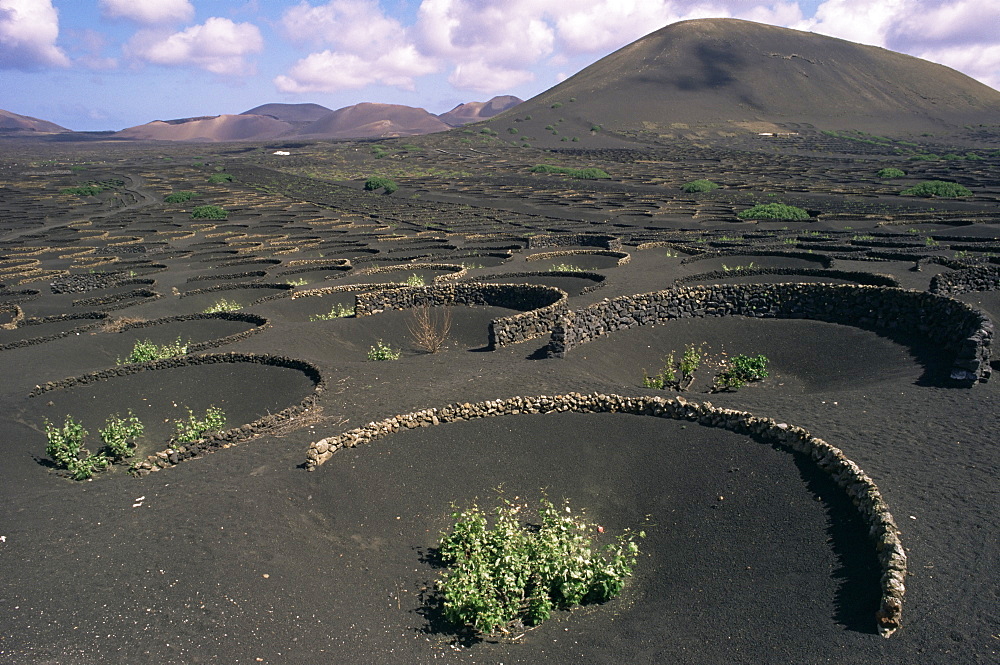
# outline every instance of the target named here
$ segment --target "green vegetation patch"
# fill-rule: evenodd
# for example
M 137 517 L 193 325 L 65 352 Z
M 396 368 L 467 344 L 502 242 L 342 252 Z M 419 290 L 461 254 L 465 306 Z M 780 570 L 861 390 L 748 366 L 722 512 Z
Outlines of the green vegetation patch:
M 173 204 L 185 202 L 193 198 L 197 195 L 196 192 L 190 191 L 179 191 L 170 194 L 164 197 L 164 202 Z
M 226 219 L 229 213 L 224 209 L 218 206 L 212 205 L 203 205 L 201 206 L 197 206 L 192 210 L 191 217 L 197 219 Z
M 904 190 L 899 193 L 903 196 L 936 197 L 947 198 L 954 198 L 967 196 L 971 196 L 972 192 L 965 187 L 956 183 L 945 181 L 936 180 L 934 181 L 925 181 Z
M 780 220 L 787 220 L 798 221 L 807 220 L 811 217 L 806 210 L 793 206 L 780 203 L 770 203 L 766 204 L 759 204 L 752 207 L 737 214 L 738 218 L 744 220 L 757 220 L 761 219 Z
M 227 173 L 221 172 L 219 173 L 215 173 L 210 175 L 208 179 L 209 182 L 215 184 L 221 184 L 235 181 L 233 175 Z
M 176 357 L 188 354 L 188 343 L 182 343 L 179 336 L 174 343 L 158 345 L 149 340 L 139 340 L 135 342 L 132 351 L 124 358 L 117 359 L 117 364 L 139 363 Z
M 900 169 L 892 167 L 888 167 L 879 170 L 876 174 L 877 178 L 884 179 L 900 178 L 906 176 L 906 172 Z
M 440 557 L 447 567 L 438 582 L 445 618 L 458 626 L 466 626 L 481 634 L 502 632 L 519 623 L 536 625 L 550 617 L 553 610 L 570 609 L 580 604 L 604 602 L 619 595 L 640 554 L 636 539 L 644 537 L 644 532 L 627 532 L 601 547 L 593 542 L 605 530 L 572 511 L 567 500 L 560 508 L 543 498 L 535 516 L 528 506 L 504 499 L 494 512 L 492 522 L 477 505 L 452 513 L 454 523 L 450 532 L 443 535 L 439 545 Z
M 598 168 L 585 168 L 581 169 L 544 164 L 539 164 L 531 168 L 531 173 L 540 173 L 566 175 L 578 179 L 610 179 L 611 177 L 608 173 Z
M 367 179 L 364 185 L 364 189 L 367 191 L 375 191 L 379 189 L 383 189 L 385 194 L 390 194 L 398 190 L 398 185 L 392 179 L 382 176 L 375 176 Z
M 686 183 L 681 186 L 681 190 L 687 193 L 696 193 L 713 191 L 721 186 L 707 179 L 699 179 Z

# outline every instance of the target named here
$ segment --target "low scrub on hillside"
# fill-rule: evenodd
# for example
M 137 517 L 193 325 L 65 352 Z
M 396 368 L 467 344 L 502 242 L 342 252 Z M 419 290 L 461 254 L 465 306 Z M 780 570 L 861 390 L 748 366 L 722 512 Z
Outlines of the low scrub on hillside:
M 398 190 L 398 186 L 394 181 L 389 178 L 380 176 L 375 176 L 367 179 L 364 185 L 364 189 L 367 191 L 375 191 L 379 189 L 383 189 L 385 194 L 390 194 Z
M 900 195 L 905 196 L 935 197 L 950 198 L 962 197 L 972 195 L 972 192 L 964 186 L 952 182 L 935 180 L 936 181 L 925 181 L 900 192 Z
M 681 186 L 681 190 L 687 193 L 696 193 L 713 191 L 721 186 L 707 179 L 699 179 L 686 183 Z
M 538 164 L 531 169 L 531 173 L 540 173 L 566 175 L 573 178 L 584 179 L 611 179 L 610 175 L 601 169 L 592 167 L 580 169 L 543 164 Z
M 897 168 L 890 167 L 881 169 L 876 174 L 876 176 L 881 179 L 885 179 L 900 178 L 906 176 L 906 172 Z
M 224 209 L 218 206 L 212 205 L 204 205 L 202 206 L 198 206 L 193 209 L 191 215 L 192 218 L 201 219 L 226 219 L 229 213 Z
M 169 203 L 183 203 L 195 197 L 196 193 L 192 191 L 179 191 L 170 194 L 164 197 L 164 202 Z
M 775 220 L 787 220 L 798 221 L 807 220 L 811 217 L 806 210 L 797 207 L 779 203 L 770 203 L 766 204 L 759 204 L 752 207 L 737 214 L 737 217 L 743 220 L 758 220 L 762 219 Z

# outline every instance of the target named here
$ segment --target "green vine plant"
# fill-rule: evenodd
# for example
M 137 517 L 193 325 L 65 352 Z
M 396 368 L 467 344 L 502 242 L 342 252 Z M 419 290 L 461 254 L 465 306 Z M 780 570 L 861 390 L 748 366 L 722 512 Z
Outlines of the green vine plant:
M 116 414 L 107 418 L 105 427 L 98 431 L 104 444 L 102 451 L 91 453 L 82 443 L 88 433 L 81 423 L 76 422 L 72 416 L 67 415 L 61 427 L 45 420 L 45 429 L 47 440 L 46 453 L 54 462 L 57 468 L 66 469 L 73 480 L 88 480 L 97 472 L 133 456 L 138 440 L 144 432 L 144 426 L 130 410 L 128 416 L 125 420 Z
M 525 625 L 536 625 L 549 618 L 554 610 L 567 610 L 583 604 L 604 602 L 618 596 L 631 574 L 640 554 L 636 539 L 645 537 L 645 532 L 628 530 L 604 545 L 596 545 L 605 529 L 591 523 L 581 514 L 574 514 L 567 499 L 559 508 L 543 497 L 536 513 L 527 504 L 501 498 L 501 504 L 494 510 L 492 520 L 475 504 L 464 510 L 455 509 L 451 531 L 443 534 L 439 544 L 440 557 L 447 567 L 437 583 L 445 619 L 457 626 L 469 628 L 480 636 L 506 634 Z
M 675 361 L 675 352 L 671 351 L 665 359 L 663 367 L 657 374 L 649 376 L 644 369 L 642 385 L 647 388 L 664 389 L 682 391 L 689 389 L 695 379 L 695 374 L 704 359 L 704 352 L 703 347 L 688 343 L 679 361 Z
M 367 356 L 368 361 L 392 361 L 401 359 L 401 351 L 393 348 L 385 344 L 380 338 L 374 346 L 370 347 Z
M 117 365 L 147 362 L 181 356 L 187 354 L 190 342 L 182 343 L 179 336 L 172 344 L 158 345 L 147 339 L 136 341 L 131 351 L 124 359 L 120 358 L 116 360 Z
M 170 442 L 180 444 L 191 443 L 201 440 L 209 434 L 222 431 L 226 423 L 226 416 L 224 411 L 220 408 L 213 405 L 206 410 L 205 415 L 201 418 L 196 417 L 192 410 L 188 408 L 188 418 L 174 420 L 174 434 Z
M 726 369 L 716 375 L 713 383 L 712 392 L 727 391 L 737 391 L 748 383 L 762 380 L 770 375 L 767 369 L 769 359 L 763 355 L 752 356 L 742 355 L 736 355 L 729 360 Z
M 310 314 L 309 321 L 323 321 L 351 317 L 355 315 L 355 308 L 346 306 L 341 303 L 336 303 L 328 313 L 311 315 Z

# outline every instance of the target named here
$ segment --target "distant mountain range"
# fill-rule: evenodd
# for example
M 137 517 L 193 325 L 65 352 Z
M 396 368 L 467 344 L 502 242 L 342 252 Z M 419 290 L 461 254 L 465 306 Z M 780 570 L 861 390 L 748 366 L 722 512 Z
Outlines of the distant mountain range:
M 198 141 L 269 140 L 279 138 L 324 139 L 410 136 L 444 131 L 470 122 L 485 121 L 513 136 L 532 137 L 532 145 L 547 146 L 584 135 L 596 141 L 612 132 L 620 135 L 705 136 L 826 128 L 895 134 L 932 131 L 985 123 L 994 126 L 1000 116 L 1000 92 L 947 67 L 883 49 L 821 35 L 734 19 L 701 19 L 675 23 L 639 39 L 526 102 L 512 96 L 498 96 L 486 102 L 469 102 L 437 116 L 419 108 L 388 104 L 361 103 L 334 111 L 316 104 L 265 104 L 239 114 L 157 121 L 115 132 L 101 133 L 101 138 L 143 140 Z M 49 122 L 0 111 L 0 134 L 31 136 L 70 131 Z
M 292 104 L 270 103 L 236 114 L 154 121 L 115 132 L 101 132 L 101 138 L 127 140 L 194 141 L 207 142 L 275 139 L 280 137 L 317 139 L 380 138 L 417 135 L 445 131 L 456 126 L 492 117 L 520 103 L 520 99 L 513 96 L 500 96 L 485 102 L 473 102 L 459 105 L 447 113 L 437 116 L 419 108 L 389 104 L 362 103 L 336 110 L 312 103 Z M 17 135 L 34 135 L 71 132 L 66 128 L 41 120 L 0 110 L 0 132 Z

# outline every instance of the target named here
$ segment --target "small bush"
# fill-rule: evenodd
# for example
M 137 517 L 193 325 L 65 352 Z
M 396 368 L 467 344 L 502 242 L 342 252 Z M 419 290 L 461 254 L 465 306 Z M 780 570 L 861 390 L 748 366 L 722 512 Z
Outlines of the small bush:
M 735 391 L 745 386 L 747 382 L 759 381 L 769 376 L 767 366 L 769 361 L 767 357 L 762 355 L 755 356 L 737 355 L 729 359 L 728 368 L 715 377 L 713 388 L 714 391 L 724 390 Z
M 384 189 L 384 194 L 390 194 L 398 190 L 398 186 L 394 181 L 389 178 L 380 176 L 374 176 L 365 181 L 364 188 L 367 191 L 375 191 L 379 189 Z
M 428 304 L 413 310 L 412 320 L 407 324 L 414 341 L 416 348 L 430 354 L 436 353 L 443 348 L 452 327 L 452 309 L 448 306 L 441 311 L 431 308 Z
M 968 196 L 972 195 L 971 191 L 963 186 L 952 182 L 935 180 L 922 182 L 914 186 L 900 192 L 900 195 L 905 196 L 935 197 L 952 198 Z
M 552 104 L 550 108 L 555 109 L 561 108 L 564 105 L 560 102 L 556 102 Z
M 414 273 L 404 279 L 403 284 L 412 287 L 421 287 L 426 286 L 426 280 L 421 276 L 415 273 Z
M 62 427 L 58 427 L 49 421 L 45 420 L 45 428 L 47 439 L 46 453 L 55 462 L 58 467 L 68 470 L 74 480 L 85 480 L 91 478 L 95 472 L 107 467 L 111 461 L 102 454 L 93 454 L 83 447 L 83 440 L 87 433 L 83 426 L 75 421 L 71 416 L 67 416 Z
M 209 176 L 208 181 L 213 184 L 221 184 L 230 182 L 234 181 L 234 177 L 230 174 L 222 172 L 218 173 L 214 173 Z
M 331 309 L 329 313 L 323 314 L 311 315 L 309 318 L 310 321 L 333 320 L 333 319 L 350 317 L 355 315 L 355 309 L 347 307 L 341 303 L 336 303 Z
M 797 207 L 779 203 L 770 203 L 766 204 L 759 204 L 752 207 L 737 214 L 738 218 L 744 220 L 758 220 L 762 219 L 773 220 L 789 220 L 798 221 L 807 220 L 811 217 L 807 211 Z
M 559 264 L 555 264 L 551 267 L 551 271 L 558 272 L 583 272 L 585 271 L 581 268 L 572 264 L 564 263 Z
M 214 313 L 220 313 L 237 311 L 242 309 L 242 305 L 235 301 L 230 301 L 224 298 L 222 298 L 212 305 L 205 309 L 203 313 L 209 314 Z
M 702 346 L 696 347 L 692 344 L 688 344 L 679 362 L 675 362 L 675 354 L 673 350 L 664 360 L 664 366 L 657 375 L 649 376 L 643 369 L 643 378 L 642 383 L 644 387 L 660 389 L 672 389 L 680 391 L 687 390 L 694 381 L 694 376 L 702 361 L 704 355 Z M 681 376 L 678 380 L 678 371 Z
M 381 159 L 387 156 L 390 153 L 382 146 L 377 145 L 372 147 L 372 153 L 375 159 Z
M 140 420 L 129 410 L 128 419 L 122 419 L 116 414 L 108 418 L 104 428 L 98 431 L 105 446 L 109 458 L 116 461 L 120 461 L 132 456 L 138 441 L 144 431 L 144 427 Z
M 568 501 L 559 508 L 543 498 L 537 514 L 538 524 L 522 524 L 520 520 L 528 517 L 528 506 L 504 500 L 495 512 L 492 525 L 486 514 L 475 505 L 452 514 L 454 522 L 450 532 L 443 535 L 439 545 L 441 558 L 448 568 L 438 581 L 445 618 L 456 625 L 467 626 L 482 634 L 504 632 L 517 623 L 536 625 L 548 618 L 555 609 L 569 609 L 580 604 L 604 602 L 619 595 L 638 558 L 639 550 L 636 539 L 646 535 L 629 531 L 601 548 L 592 542 L 604 529 L 572 513 Z
M 178 191 L 170 194 L 164 197 L 164 202 L 173 204 L 186 202 L 196 196 L 196 192 L 190 191 Z
M 187 354 L 188 350 L 188 343 L 182 343 L 179 336 L 172 344 L 158 345 L 149 340 L 140 340 L 135 342 L 132 350 L 124 359 L 120 358 L 116 361 L 118 365 L 133 363 L 139 363 L 175 357 Z
M 208 408 L 203 418 L 197 418 L 192 410 L 188 408 L 188 419 L 174 420 L 174 434 L 171 441 L 175 443 L 190 443 L 203 439 L 207 433 L 219 432 L 225 427 L 226 415 L 222 409 L 213 405 Z
M 890 167 L 881 169 L 876 174 L 876 176 L 881 179 L 885 179 L 900 178 L 906 176 L 906 172 L 897 168 Z
M 197 206 L 192 210 L 191 217 L 198 219 L 226 219 L 229 213 L 224 209 L 218 206 L 212 205 L 203 205 L 201 206 Z
M 699 179 L 685 184 L 681 186 L 681 190 L 687 193 L 696 193 L 712 191 L 719 188 L 719 185 L 711 181 L 704 179 Z
M 367 356 L 369 361 L 392 361 L 401 359 L 401 351 L 393 349 L 387 345 L 380 339 L 375 346 L 370 347 Z
M 545 164 L 539 164 L 531 168 L 530 172 L 535 173 L 557 174 L 566 175 L 579 179 L 609 179 L 611 176 L 601 169 L 591 167 L 582 169 L 563 167 Z

